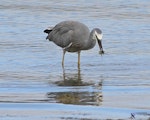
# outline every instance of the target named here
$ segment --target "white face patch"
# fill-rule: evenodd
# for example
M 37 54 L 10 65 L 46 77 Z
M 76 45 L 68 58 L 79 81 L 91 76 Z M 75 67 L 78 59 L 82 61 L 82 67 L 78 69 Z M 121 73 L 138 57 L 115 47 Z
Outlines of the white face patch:
M 95 31 L 95 33 L 96 37 L 100 40 L 102 40 L 102 38 L 103 34 L 100 34 Z

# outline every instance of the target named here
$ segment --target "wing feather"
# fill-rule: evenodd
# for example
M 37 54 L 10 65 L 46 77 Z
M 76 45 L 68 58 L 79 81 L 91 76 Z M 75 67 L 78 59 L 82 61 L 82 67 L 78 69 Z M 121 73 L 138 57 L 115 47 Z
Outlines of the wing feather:
M 62 23 L 58 24 L 52 29 L 53 30 L 49 33 L 48 38 L 51 42 L 52 41 L 57 45 L 63 48 L 68 46 L 71 42 L 72 37 L 73 33 L 73 30 L 70 25 L 64 24 L 60 24 Z
M 85 45 L 87 44 L 89 37 L 89 31 L 88 27 L 81 23 L 73 21 L 64 21 L 62 22 L 57 24 L 50 32 L 47 37 L 50 41 L 52 41 L 57 45 L 61 47 L 67 51 L 70 52 L 75 52 L 85 49 Z

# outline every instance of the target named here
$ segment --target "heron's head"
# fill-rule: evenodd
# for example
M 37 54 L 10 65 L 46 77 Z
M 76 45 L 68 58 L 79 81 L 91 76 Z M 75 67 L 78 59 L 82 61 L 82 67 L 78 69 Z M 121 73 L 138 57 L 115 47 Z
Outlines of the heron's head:
M 103 37 L 102 32 L 99 28 L 95 28 L 94 31 L 94 35 L 98 43 L 100 49 L 99 54 L 104 54 L 103 48 L 102 45 L 102 35 Z

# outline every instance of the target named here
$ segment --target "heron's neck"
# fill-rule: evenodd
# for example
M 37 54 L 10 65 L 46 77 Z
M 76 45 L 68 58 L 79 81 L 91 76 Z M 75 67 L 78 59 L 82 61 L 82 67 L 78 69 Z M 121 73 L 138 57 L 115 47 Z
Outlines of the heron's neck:
M 96 40 L 94 35 L 94 31 L 92 30 L 90 33 L 88 43 L 88 45 L 90 49 L 94 47 L 96 43 Z
M 95 46 L 96 42 L 96 40 L 94 38 L 94 31 L 92 30 L 89 35 L 89 36 L 88 40 L 86 40 L 83 47 L 82 48 L 83 50 L 87 50 L 93 48 Z

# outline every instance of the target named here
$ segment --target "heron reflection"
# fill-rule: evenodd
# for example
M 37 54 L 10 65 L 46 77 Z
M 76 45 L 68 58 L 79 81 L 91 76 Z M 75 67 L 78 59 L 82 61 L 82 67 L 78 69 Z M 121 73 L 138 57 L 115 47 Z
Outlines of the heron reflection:
M 62 78 L 64 79 L 56 82 L 54 83 L 59 87 L 64 87 L 69 86 L 69 90 L 65 91 L 55 92 L 51 92 L 47 93 L 47 96 L 50 102 L 54 102 L 66 104 L 84 105 L 101 105 L 102 103 L 103 98 L 102 91 L 102 80 L 97 84 L 94 83 L 84 82 L 85 81 L 82 77 L 81 71 L 80 68 L 79 68 L 76 73 L 72 74 L 70 73 L 66 73 L 64 68 Z M 89 91 L 89 88 L 92 88 L 92 90 L 90 89 Z M 82 87 L 83 86 L 85 87 Z

